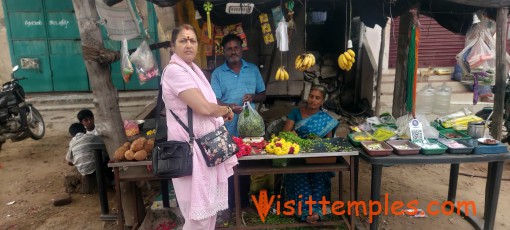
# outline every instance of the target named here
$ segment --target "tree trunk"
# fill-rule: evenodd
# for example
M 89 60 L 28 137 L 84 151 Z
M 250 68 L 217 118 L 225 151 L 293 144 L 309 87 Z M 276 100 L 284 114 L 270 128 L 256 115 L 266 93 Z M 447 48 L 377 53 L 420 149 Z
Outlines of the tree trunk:
M 400 18 L 400 21 L 398 37 L 397 58 L 393 98 L 392 115 L 396 118 L 400 117 L 406 113 L 405 111 L 407 76 L 407 60 L 409 51 L 410 31 L 412 18 L 412 14 L 408 11 L 403 14 Z
M 124 130 L 118 102 L 117 90 L 113 87 L 109 66 L 102 66 L 98 63 L 92 60 L 84 59 L 94 98 L 94 105 L 97 112 L 96 128 L 104 141 L 109 155 L 110 159 L 114 159 L 114 153 L 116 149 L 127 140 Z M 73 0 L 73 4 L 79 28 L 82 45 L 92 47 L 98 49 L 104 48 L 101 31 L 98 25 L 99 17 L 96 9 L 95 0 Z M 134 223 L 134 207 L 131 201 L 135 200 L 134 193 L 130 193 L 125 188 L 122 195 L 123 211 L 126 226 L 132 226 Z M 127 183 L 121 183 L 121 188 L 129 187 Z M 118 223 L 122 225 L 125 223 Z
M 506 51 L 508 16 L 508 8 L 502 7 L 497 10 L 496 31 L 497 31 L 496 38 L 496 75 L 494 95 L 495 95 L 494 102 L 494 111 L 492 119 L 491 132 L 492 135 L 495 139 L 500 140 L 502 139 L 502 135 L 503 119 L 505 104 L 506 78 L 507 76 Z
M 383 65 L 385 47 L 386 39 L 386 28 L 385 26 L 381 28 L 381 38 L 379 54 L 378 61 L 377 79 L 376 92 L 376 98 L 375 115 L 378 116 L 380 115 L 380 109 L 381 105 L 380 104 L 381 88 Z

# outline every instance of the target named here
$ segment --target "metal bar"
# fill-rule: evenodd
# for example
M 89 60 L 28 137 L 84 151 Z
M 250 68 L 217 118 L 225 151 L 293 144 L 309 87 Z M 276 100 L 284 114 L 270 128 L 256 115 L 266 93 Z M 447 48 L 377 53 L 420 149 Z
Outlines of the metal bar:
M 270 224 L 263 225 L 243 226 L 236 228 L 239 229 L 284 229 L 288 228 L 307 227 L 311 227 L 317 229 L 322 229 L 316 227 L 325 226 L 339 226 L 339 223 L 343 223 L 344 222 L 340 220 L 338 221 L 332 221 L 324 222 L 320 221 L 315 223 L 316 224 L 302 223 L 296 223 L 282 224 L 268 225 Z M 225 229 L 223 228 L 217 228 L 220 229 Z
M 374 201 L 380 201 L 381 183 L 382 169 L 382 165 L 374 165 L 376 164 L 372 165 L 371 186 L 371 200 Z M 378 229 L 379 215 L 375 215 L 374 214 L 373 221 L 370 225 L 370 230 L 376 230 Z M 371 210 L 372 212 L 375 210 Z
M 104 181 L 103 176 L 104 178 L 103 170 L 102 149 L 95 149 L 94 151 L 94 155 L 96 170 L 95 169 L 96 174 L 96 178 L 98 186 L 98 190 L 99 198 L 101 206 L 101 214 L 108 214 L 109 212 L 108 200 L 107 196 L 107 192 L 105 188 Z
M 118 167 L 114 167 L 114 177 L 115 183 L 116 195 L 118 214 L 119 221 L 118 225 L 118 229 L 121 230 L 124 228 L 124 221 L 122 205 L 121 194 L 120 186 L 119 169 Z
M 338 188 L 339 186 L 338 193 L 338 200 L 343 201 L 343 182 L 342 184 L 343 175 L 342 171 L 338 171 Z
M 160 180 L 161 187 L 162 199 L 163 203 L 163 207 L 168 208 L 170 207 L 169 202 L 169 197 L 168 184 L 168 180 Z
M 460 164 L 451 164 L 450 173 L 449 183 L 447 200 L 450 201 L 455 202 L 456 198 L 456 194 L 458 181 L 459 165 Z
M 483 221 L 479 219 L 471 213 L 470 215 L 465 215 L 467 214 L 456 206 L 454 206 L 454 213 L 459 213 L 461 217 L 462 217 L 470 224 L 472 225 L 475 230 L 482 230 L 483 222 Z
M 358 186 L 359 164 L 359 155 L 351 157 L 352 158 L 354 158 L 354 191 L 355 193 L 354 200 L 358 201 Z M 352 167 L 351 169 L 351 174 L 352 172 Z
M 504 161 L 498 161 L 496 162 L 491 162 L 489 163 L 491 170 L 489 170 L 487 175 L 488 179 L 492 178 L 491 180 L 487 180 L 487 186 L 488 190 L 485 195 L 486 199 L 485 207 L 488 207 L 484 215 L 485 224 L 484 225 L 484 230 L 489 230 L 494 228 L 495 218 L 498 202 L 501 183 Z
M 357 174 L 355 173 L 353 173 L 353 167 L 356 167 L 355 162 L 355 157 L 351 156 L 350 159 L 350 179 L 349 200 L 353 200 L 357 193 L 355 190 L 355 179 L 357 178 Z M 351 214 L 349 217 L 349 228 L 350 230 L 354 230 L 355 222 L 355 215 L 353 211 L 354 206 L 352 206 L 351 209 Z
M 241 208 L 240 193 L 239 174 L 237 173 L 239 168 L 238 166 L 235 166 L 234 171 L 234 181 L 235 201 L 235 209 L 236 223 L 236 227 L 238 230 L 241 226 Z

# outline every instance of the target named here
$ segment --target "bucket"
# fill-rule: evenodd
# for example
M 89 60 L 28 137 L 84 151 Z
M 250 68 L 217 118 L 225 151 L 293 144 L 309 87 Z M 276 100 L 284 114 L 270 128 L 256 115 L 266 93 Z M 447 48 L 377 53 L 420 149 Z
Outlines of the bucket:
M 468 125 L 468 135 L 475 139 L 481 138 L 484 137 L 485 129 L 485 123 L 483 122 L 469 122 Z

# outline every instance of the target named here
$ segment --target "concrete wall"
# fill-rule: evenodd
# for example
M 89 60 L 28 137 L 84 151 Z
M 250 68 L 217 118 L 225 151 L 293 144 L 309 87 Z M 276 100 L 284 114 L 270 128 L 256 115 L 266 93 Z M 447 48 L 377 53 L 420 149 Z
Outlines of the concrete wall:
M 373 57 L 375 57 L 376 64 L 377 62 L 378 64 L 380 46 L 381 38 L 381 34 L 382 28 L 378 25 L 377 25 L 373 28 L 369 28 L 367 27 L 365 32 L 367 39 L 367 41 L 370 46 L 372 53 Z M 389 45 L 391 33 L 391 23 L 389 20 L 388 23 L 386 27 L 385 26 L 386 32 L 386 40 L 383 63 L 382 62 L 383 67 L 383 71 L 388 69 L 389 46 Z
M 3 1 L 0 1 L 0 50 L 2 50 L 2 52 L 0 52 L 0 83 L 4 83 L 10 79 L 10 75 L 12 68 L 11 60 L 10 57 L 10 53 L 7 38 L 7 31 L 5 25 L 3 6 Z

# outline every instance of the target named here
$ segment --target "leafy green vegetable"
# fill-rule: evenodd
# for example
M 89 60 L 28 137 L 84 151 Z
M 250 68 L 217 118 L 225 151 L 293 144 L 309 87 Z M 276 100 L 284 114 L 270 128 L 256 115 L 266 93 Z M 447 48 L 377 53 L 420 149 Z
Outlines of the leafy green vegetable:
M 248 102 L 239 116 L 238 125 L 238 132 L 241 137 L 259 137 L 265 135 L 265 125 L 263 120 L 261 116 L 253 109 Z

